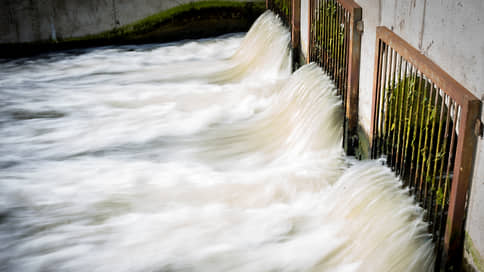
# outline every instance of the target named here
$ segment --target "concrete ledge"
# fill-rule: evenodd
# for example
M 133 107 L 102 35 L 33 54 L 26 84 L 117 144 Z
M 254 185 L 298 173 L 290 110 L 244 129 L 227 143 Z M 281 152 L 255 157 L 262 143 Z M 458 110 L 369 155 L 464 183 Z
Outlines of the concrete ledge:
M 163 11 L 133 23 L 97 34 L 73 38 L 23 43 L 0 44 L 0 58 L 14 58 L 33 55 L 46 52 L 69 49 L 108 45 L 134 44 L 163 42 L 167 42 L 184 39 L 209 37 L 232 32 L 247 31 L 255 20 L 265 9 L 265 2 L 261 1 L 247 2 L 221 1 L 204 1 L 185 4 Z

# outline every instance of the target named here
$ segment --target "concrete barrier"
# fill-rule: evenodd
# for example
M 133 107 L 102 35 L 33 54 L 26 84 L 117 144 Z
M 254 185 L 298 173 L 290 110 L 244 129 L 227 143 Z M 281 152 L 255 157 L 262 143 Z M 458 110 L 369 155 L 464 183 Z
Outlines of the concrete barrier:
M 45 51 L 111 44 L 144 43 L 149 42 L 164 42 L 188 38 L 197 38 L 247 30 L 260 13 L 264 10 L 264 1 L 258 0 L 232 0 L 214 1 L 192 0 L 88 0 L 84 1 L 54 0 L 0 0 L 0 57 L 14 57 L 27 55 Z

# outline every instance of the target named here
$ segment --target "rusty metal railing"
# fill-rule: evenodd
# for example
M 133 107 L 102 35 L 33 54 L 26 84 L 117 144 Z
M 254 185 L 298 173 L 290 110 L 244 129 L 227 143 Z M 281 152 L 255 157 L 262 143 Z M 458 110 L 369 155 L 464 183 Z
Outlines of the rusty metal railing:
M 376 36 L 376 46 L 371 135 L 371 154 L 374 159 L 386 155 L 386 162 L 401 178 L 418 203 L 425 209 L 425 219 L 429 224 L 429 231 L 432 235 L 437 253 L 437 270 L 443 269 L 447 270 L 458 269 L 462 256 L 465 209 L 469 186 L 472 175 L 473 159 L 480 123 L 481 102 L 434 63 L 387 28 L 378 26 Z
M 310 0 L 309 17 L 309 39 L 308 62 L 316 62 L 327 72 L 334 81 L 343 101 L 345 116 L 343 144 L 348 155 L 354 155 L 354 148 L 357 143 L 358 105 L 359 68 L 360 58 L 361 34 L 363 30 L 362 19 L 362 8 L 352 0 Z

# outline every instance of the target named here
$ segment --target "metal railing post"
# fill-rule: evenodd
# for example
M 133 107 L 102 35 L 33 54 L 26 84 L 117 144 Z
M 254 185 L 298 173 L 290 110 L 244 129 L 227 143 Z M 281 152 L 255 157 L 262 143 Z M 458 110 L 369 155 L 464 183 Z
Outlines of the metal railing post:
M 475 152 L 475 148 L 477 141 L 477 135 L 475 135 L 475 130 L 476 120 L 479 120 L 481 105 L 480 100 L 474 99 L 465 101 L 467 102 L 462 108 L 459 132 L 459 140 L 457 146 L 457 151 L 454 168 L 454 176 L 450 194 L 448 213 L 444 242 L 444 250 L 442 259 L 444 267 L 449 270 L 458 269 L 462 263 L 462 258 L 464 235 L 464 229 L 466 214 L 466 203 L 468 196 L 469 185 L 472 178 Z
M 314 35 L 313 30 L 312 23 L 313 21 L 314 5 L 315 7 L 314 2 L 316 0 L 309 0 L 308 20 L 308 46 L 307 50 L 306 63 L 310 63 L 311 61 L 312 52 L 313 36 Z
M 345 134 L 345 141 L 344 146 L 345 150 L 348 155 L 355 155 L 355 148 L 357 145 L 358 107 L 359 78 L 360 62 L 361 34 L 363 30 L 362 27 L 362 11 L 361 7 L 354 7 L 350 12 L 352 15 L 350 19 L 350 35 L 348 61 L 349 59 L 348 68 L 348 77 L 346 101 L 346 116 L 347 122 Z
M 292 2 L 291 7 L 292 5 L 291 32 L 291 40 L 293 60 L 293 68 L 297 68 L 298 62 L 299 62 L 300 36 L 300 24 L 301 4 L 301 0 L 291 0 Z

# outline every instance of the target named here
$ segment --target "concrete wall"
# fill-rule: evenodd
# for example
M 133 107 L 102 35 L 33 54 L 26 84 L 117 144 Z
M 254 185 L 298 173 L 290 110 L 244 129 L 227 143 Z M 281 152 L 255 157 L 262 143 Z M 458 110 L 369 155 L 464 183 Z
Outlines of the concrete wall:
M 362 36 L 361 52 L 359 98 L 359 122 L 368 135 L 370 127 L 376 31 L 376 26 L 387 26 L 437 64 L 480 99 L 484 99 L 484 1 L 480 0 L 355 0 L 363 9 L 364 32 Z M 483 261 L 484 253 L 484 140 L 479 137 L 476 156 L 466 228 L 468 239 L 466 246 L 468 250 L 474 248 L 474 254 L 468 258 Z M 301 46 L 307 46 L 307 30 L 303 32 L 307 25 L 301 25 Z M 301 15 L 302 24 L 307 21 L 308 12 L 302 10 Z M 302 7 L 308 8 L 306 0 L 302 0 Z M 484 271 L 483 263 L 475 265 Z M 303 48 L 304 54 L 308 50 Z
M 34 42 L 33 41 L 78 37 L 95 34 L 134 22 L 157 13 L 185 3 L 204 1 L 201 0 L 80 0 L 0 0 L 0 44 L 5 43 Z M 226 1 L 247 2 L 251 0 L 228 0 Z

